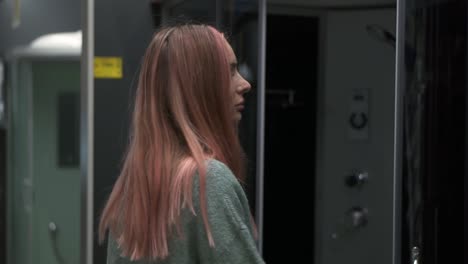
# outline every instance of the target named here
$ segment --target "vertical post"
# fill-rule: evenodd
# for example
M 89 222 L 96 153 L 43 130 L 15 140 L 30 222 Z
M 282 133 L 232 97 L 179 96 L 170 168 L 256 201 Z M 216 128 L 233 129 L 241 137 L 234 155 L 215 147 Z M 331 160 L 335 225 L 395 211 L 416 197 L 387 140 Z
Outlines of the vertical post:
M 468 140 L 465 138 L 465 152 L 464 151 L 465 159 L 465 164 L 464 187 L 464 224 L 468 220 L 468 191 L 467 193 L 468 187 Z M 466 22 L 465 33 L 466 50 L 465 67 L 466 74 L 465 87 L 465 91 L 468 89 L 468 4 L 466 4 L 465 17 L 467 18 Z M 465 98 L 465 137 L 468 131 L 468 92 L 465 92 L 466 95 Z M 468 228 L 464 225 L 464 248 L 466 249 L 468 246 Z M 463 263 L 467 263 L 468 259 L 468 251 L 464 249 L 464 259 Z
M 258 229 L 258 247 L 261 255 L 263 252 L 263 224 L 264 192 L 264 152 L 265 120 L 265 78 L 266 44 L 266 0 L 259 0 L 259 14 L 258 12 L 259 19 L 258 30 L 259 34 L 258 57 L 258 76 L 257 99 L 257 153 L 256 184 L 256 221 Z
M 399 264 L 401 261 L 401 235 L 402 229 L 401 225 L 402 217 L 402 203 L 401 199 L 402 189 L 402 174 L 403 128 L 403 115 L 404 111 L 403 96 L 403 92 L 405 88 L 405 76 L 406 70 L 404 60 L 405 62 L 405 38 L 406 16 L 405 0 L 397 0 L 397 14 L 396 19 L 397 36 L 395 66 L 395 81 L 394 126 L 394 150 L 393 187 L 393 255 L 392 264 Z
M 81 21 L 83 36 L 82 42 L 81 65 L 81 92 L 80 125 L 80 157 L 81 179 L 81 216 L 80 263 L 85 264 L 93 264 L 93 203 L 94 181 L 93 171 L 94 169 L 94 142 L 94 76 L 93 72 L 94 52 L 94 0 L 83 0 L 81 10 Z

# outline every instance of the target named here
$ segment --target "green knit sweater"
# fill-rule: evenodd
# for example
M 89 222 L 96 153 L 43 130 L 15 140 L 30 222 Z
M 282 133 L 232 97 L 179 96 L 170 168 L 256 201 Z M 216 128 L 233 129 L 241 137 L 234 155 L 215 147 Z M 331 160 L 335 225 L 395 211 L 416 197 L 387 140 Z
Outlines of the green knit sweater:
M 264 263 L 255 245 L 248 202 L 245 194 L 240 184 L 229 168 L 219 161 L 212 160 L 208 162 L 206 183 L 207 191 L 208 219 L 215 244 L 214 248 L 210 247 L 201 215 L 199 193 L 199 180 L 198 176 L 194 178 L 193 191 L 193 204 L 196 213 L 196 217 L 187 209 L 183 209 L 181 216 L 182 237 L 176 236 L 169 240 L 169 257 L 163 260 L 153 261 L 139 261 L 131 262 L 127 257 L 120 257 L 121 253 L 115 240 L 109 235 L 107 262 L 109 264 L 146 263 L 171 264 L 175 263 L 180 264 L 196 263 L 203 264 L 207 263 L 240 264 Z

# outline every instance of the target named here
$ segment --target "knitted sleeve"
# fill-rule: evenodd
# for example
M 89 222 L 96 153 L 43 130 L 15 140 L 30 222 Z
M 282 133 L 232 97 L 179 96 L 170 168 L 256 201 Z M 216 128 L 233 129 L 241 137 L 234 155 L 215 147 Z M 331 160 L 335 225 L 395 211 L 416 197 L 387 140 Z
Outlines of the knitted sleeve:
M 229 168 L 221 162 L 215 161 L 209 163 L 206 179 L 208 218 L 215 245 L 214 249 L 209 246 L 202 218 L 198 212 L 197 222 L 198 230 L 197 241 L 199 255 L 200 259 L 200 263 L 237 263 L 242 264 L 265 263 L 258 252 L 253 234 L 253 229 L 248 201 L 243 189 Z M 198 184 L 196 181 L 194 192 L 194 201 L 199 201 Z M 196 211 L 199 211 L 199 203 L 195 202 Z

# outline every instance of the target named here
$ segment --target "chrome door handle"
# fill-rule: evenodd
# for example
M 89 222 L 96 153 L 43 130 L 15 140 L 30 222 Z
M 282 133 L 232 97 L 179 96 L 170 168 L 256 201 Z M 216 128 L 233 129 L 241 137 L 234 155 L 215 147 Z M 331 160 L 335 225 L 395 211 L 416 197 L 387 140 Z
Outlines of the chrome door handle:
M 354 206 L 347 211 L 343 220 L 343 222 L 338 225 L 337 229 L 331 235 L 331 239 L 337 239 L 345 235 L 345 234 L 353 232 L 365 227 L 368 222 L 368 209 L 358 206 Z
M 417 247 L 413 247 L 411 253 L 411 264 L 420 264 L 419 260 L 420 254 L 420 249 Z
M 65 263 L 62 256 L 61 255 L 58 248 L 57 239 L 58 227 L 55 222 L 51 221 L 50 223 L 49 221 L 48 227 L 49 233 L 51 238 L 54 255 L 55 256 L 57 261 L 59 264 L 63 264 Z

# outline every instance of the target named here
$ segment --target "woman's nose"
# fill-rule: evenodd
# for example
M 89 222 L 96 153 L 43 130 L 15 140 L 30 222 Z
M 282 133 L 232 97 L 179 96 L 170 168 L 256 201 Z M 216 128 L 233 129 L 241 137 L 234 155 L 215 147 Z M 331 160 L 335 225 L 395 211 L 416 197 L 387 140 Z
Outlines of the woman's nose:
M 251 90 L 251 86 L 249 82 L 242 77 L 241 78 L 241 82 L 238 89 L 239 93 L 243 93 L 242 94 L 249 92 Z

